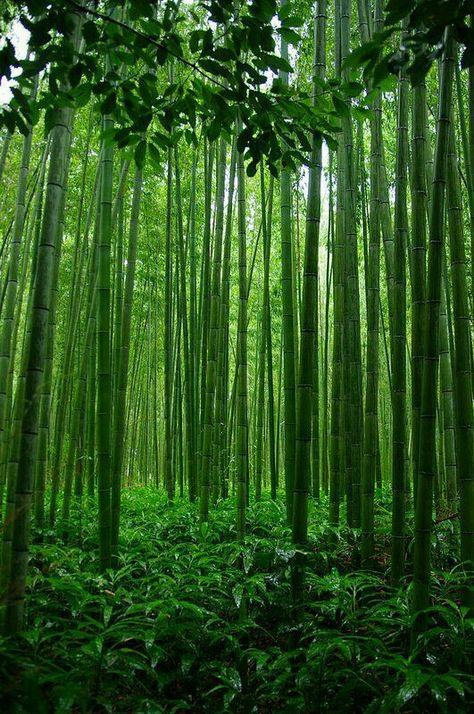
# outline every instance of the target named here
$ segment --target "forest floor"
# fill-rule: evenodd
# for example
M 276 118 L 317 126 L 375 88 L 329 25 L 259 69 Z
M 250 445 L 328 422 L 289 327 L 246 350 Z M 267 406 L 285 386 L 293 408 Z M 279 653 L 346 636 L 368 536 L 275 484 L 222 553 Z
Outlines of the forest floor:
M 248 536 L 243 544 L 236 543 L 234 499 L 219 504 L 211 514 L 209 526 L 200 527 L 198 507 L 181 498 L 169 504 L 161 493 L 148 489 L 132 489 L 123 492 L 120 565 L 102 576 L 99 572 L 95 505 L 84 506 L 77 512 L 67 544 L 49 532 L 31 548 L 27 629 L 15 639 L 0 638 L 0 711 L 4 714 L 127 712 L 133 713 L 230 712 L 315 712 L 466 712 L 474 710 L 474 684 L 471 672 L 474 659 L 474 621 L 459 604 L 461 581 L 453 555 L 454 522 L 449 520 L 438 524 L 433 542 L 433 602 L 429 627 L 410 654 L 409 578 L 396 590 L 390 583 L 388 568 L 389 532 L 388 494 L 379 494 L 376 572 L 357 570 L 358 533 L 345 527 L 335 529 L 328 526 L 326 501 L 310 503 L 310 533 L 303 601 L 297 608 L 291 598 L 291 571 L 295 555 L 281 500 L 276 504 L 266 497 L 248 509 Z M 410 534 L 407 539 L 407 563 L 411 560 Z

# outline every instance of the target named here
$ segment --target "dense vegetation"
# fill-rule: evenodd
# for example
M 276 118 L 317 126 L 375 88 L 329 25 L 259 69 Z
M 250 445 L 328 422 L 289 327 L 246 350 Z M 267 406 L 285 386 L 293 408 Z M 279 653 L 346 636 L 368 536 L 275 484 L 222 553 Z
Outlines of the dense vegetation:
M 462 577 L 452 560 L 452 527 L 449 521 L 437 526 L 434 550 L 433 605 L 430 614 L 433 625 L 408 657 L 411 619 L 409 591 L 394 587 L 386 576 L 390 496 L 379 492 L 381 532 L 376 541 L 378 572 L 355 570 L 357 534 L 346 527 L 337 530 L 326 523 L 327 498 L 311 501 L 306 602 L 295 610 L 291 593 L 291 570 L 295 556 L 282 499 L 275 502 L 267 495 L 247 509 L 248 531 L 243 545 L 236 542 L 234 497 L 221 502 L 215 510 L 209 529 L 201 529 L 197 505 L 178 500 L 169 503 L 161 491 L 140 488 L 125 491 L 122 506 L 122 553 L 116 569 L 100 574 L 95 523 L 98 508 L 91 506 L 88 520 L 75 516 L 67 544 L 60 539 L 31 546 L 29 625 L 18 638 L 1 640 L 3 709 L 23 712 L 116 711 L 123 712 L 204 711 L 208 712 L 251 711 L 372 712 L 469 711 L 472 683 L 468 674 L 474 646 L 472 622 L 457 603 Z M 244 598 L 247 610 L 245 619 L 238 615 Z
M 470 3 L 459 0 L 340 0 L 310 4 L 297 0 L 211 0 L 207 2 L 27 0 L 2 5 L 0 137 L 0 519 L 0 705 L 5 712 L 296 712 L 468 712 L 474 707 L 474 420 L 473 407 L 474 153 L 474 55 Z

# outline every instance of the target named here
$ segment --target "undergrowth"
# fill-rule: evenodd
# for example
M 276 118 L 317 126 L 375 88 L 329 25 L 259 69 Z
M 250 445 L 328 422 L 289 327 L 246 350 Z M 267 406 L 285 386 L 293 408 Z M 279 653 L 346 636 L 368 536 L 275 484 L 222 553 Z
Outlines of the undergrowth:
M 265 499 L 248 509 L 248 534 L 243 544 L 236 543 L 234 500 L 219 504 L 206 527 L 200 527 L 197 507 L 182 500 L 169 504 L 156 490 L 134 489 L 123 494 L 119 566 L 103 575 L 99 573 L 95 505 L 84 506 L 76 515 L 66 544 L 51 533 L 34 534 L 29 575 L 27 628 L 15 639 L 0 638 L 0 712 L 16 714 L 127 712 L 139 713 L 222 712 L 342 712 L 469 712 L 474 706 L 472 667 L 474 651 L 474 622 L 458 602 L 463 579 L 453 556 L 453 522 L 439 523 L 433 539 L 433 596 L 429 627 L 410 652 L 409 578 L 396 590 L 390 583 L 386 553 L 389 549 L 387 510 L 379 506 L 376 572 L 357 571 L 358 533 L 345 528 L 333 529 L 326 523 L 327 503 L 312 503 L 303 600 L 296 609 L 291 597 L 291 570 L 295 554 L 281 504 Z M 407 539 L 408 573 L 411 555 L 410 533 Z

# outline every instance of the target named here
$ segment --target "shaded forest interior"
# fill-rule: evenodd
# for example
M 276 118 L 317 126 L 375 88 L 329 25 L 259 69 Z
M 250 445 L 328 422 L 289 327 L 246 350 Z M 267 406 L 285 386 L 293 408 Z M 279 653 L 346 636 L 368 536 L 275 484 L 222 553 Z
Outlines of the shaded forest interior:
M 474 710 L 474 362 L 474 5 L 463 0 L 280 0 L 121 0 L 3 0 L 0 13 L 0 709 L 7 714 L 124 712 L 355 713 L 469 712 Z

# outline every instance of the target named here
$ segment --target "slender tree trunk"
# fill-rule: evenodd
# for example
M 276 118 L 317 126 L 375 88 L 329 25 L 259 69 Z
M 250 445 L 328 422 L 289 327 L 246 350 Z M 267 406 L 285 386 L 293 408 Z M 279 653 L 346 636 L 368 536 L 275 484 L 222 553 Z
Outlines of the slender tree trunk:
M 419 327 L 425 323 L 426 243 L 427 192 L 425 167 L 426 159 L 426 85 L 422 83 L 413 87 L 412 110 L 412 141 L 411 220 L 412 245 L 411 254 L 411 419 L 413 484 L 415 497 L 418 475 L 421 391 L 423 364 L 423 330 Z
M 320 226 L 321 208 L 322 137 L 313 136 L 311 157 L 312 165 L 309 170 L 309 177 L 306 224 L 300 346 L 299 355 L 300 359 L 296 407 L 296 453 L 293 500 L 293 511 L 292 534 L 294 543 L 305 544 L 307 537 L 307 503 L 310 484 L 312 423 L 309 417 L 314 408 L 313 400 L 318 398 L 317 380 L 318 374 L 316 367 L 318 360 L 318 325 L 317 320 L 318 304 L 319 230 Z M 318 10 L 315 19 L 314 44 L 314 63 L 313 72 L 316 80 L 322 79 L 325 63 L 325 42 L 326 2 L 318 2 Z M 316 103 L 320 85 L 315 83 L 313 90 L 314 102 Z M 317 435 L 313 435 L 313 439 L 317 439 Z
M 173 310 L 172 295 L 172 169 L 172 150 L 171 147 L 168 151 L 167 180 L 167 203 L 166 226 L 165 267 L 165 302 L 164 307 L 165 315 L 164 338 L 164 411 L 165 433 L 165 463 L 164 480 L 169 499 L 172 500 L 174 493 L 173 484 L 172 461 L 173 448 L 172 440 L 171 412 L 173 392 L 173 373 L 172 364 L 173 358 L 172 325 Z
M 211 299 L 209 325 L 209 333 L 207 349 L 206 381 L 202 450 L 201 489 L 200 512 L 201 521 L 208 521 L 209 498 L 211 474 L 214 472 L 212 460 L 212 442 L 215 419 L 215 396 L 216 392 L 219 327 L 221 288 L 221 277 L 224 215 L 224 197 L 226 166 L 226 147 L 225 140 L 221 139 L 219 143 L 219 156 L 217 168 L 217 183 L 216 194 L 217 198 L 215 238 L 212 264 Z
M 33 127 L 28 127 L 28 132 L 23 141 L 19 172 L 15 211 L 6 280 L 5 293 L 2 307 L 0 333 L 0 453 L 4 453 L 7 447 L 5 443 L 7 436 L 5 432 L 9 399 L 8 391 L 10 367 L 15 354 L 15 345 L 13 341 L 15 329 L 15 315 L 19 281 L 20 259 L 20 253 L 25 231 L 27 189 L 33 134 Z M 4 459 L 0 457 L 0 513 L 2 508 L 3 498 L 3 484 L 4 472 L 3 467 Z M 38 78 L 36 78 L 31 100 L 35 99 L 38 83 Z M 8 133 L 4 148 L 9 144 Z
M 293 496 L 295 463 L 296 421 L 295 384 L 296 380 L 295 341 L 295 323 L 293 297 L 294 288 L 293 257 L 291 226 L 291 181 L 289 169 L 282 168 L 280 178 L 281 244 L 282 294 L 283 347 L 284 387 L 284 455 L 287 520 L 291 523 L 293 512 Z M 282 36 L 281 41 L 281 58 L 288 60 L 288 44 Z M 280 71 L 280 79 L 284 85 L 288 86 L 288 73 Z M 288 0 L 281 0 L 281 8 L 286 6 Z
M 31 330 L 25 350 L 25 389 L 20 414 L 18 475 L 16 480 L 10 572 L 8 585 L 5 623 L 6 633 L 14 633 L 21 629 L 23 623 L 29 544 L 30 514 L 36 462 L 36 446 L 38 430 L 41 387 L 45 362 L 49 319 L 55 286 L 56 270 L 60 249 L 62 218 L 65 202 L 65 186 L 71 137 L 73 111 L 68 107 L 57 110 L 52 133 L 50 163 L 45 196 L 45 208 L 38 252 L 31 316 Z M 72 35 L 78 45 L 81 22 L 76 15 L 72 15 Z
M 452 96 L 453 70 L 453 43 L 448 29 L 445 34 L 445 46 L 441 66 L 438 116 L 430 214 L 425 328 L 424 333 L 424 352 L 420 420 L 418 476 L 415 517 L 415 550 L 413 604 L 413 611 L 417 615 L 429 605 L 430 568 L 431 564 L 430 550 L 432 523 L 433 481 L 436 474 L 436 393 L 439 352 L 438 326 L 442 276 L 442 263 L 444 240 L 444 216 L 450 105 Z M 414 626 L 414 634 L 422 624 L 419 616 Z
M 474 608 L 474 476 L 473 472 L 474 456 L 474 425 L 470 322 L 463 227 L 461 190 L 455 148 L 453 123 L 451 122 L 448 163 L 448 209 L 452 284 L 453 288 L 453 306 L 455 349 L 454 372 L 457 467 L 459 476 L 460 502 L 461 557 L 469 577 L 468 586 L 464 592 L 464 599 L 471 612 Z
M 406 275 L 405 258 L 408 228 L 407 203 L 408 130 L 408 81 L 405 73 L 401 72 L 399 78 L 397 146 L 396 170 L 395 205 L 394 278 L 394 328 L 392 362 L 392 405 L 393 409 L 392 432 L 392 491 L 393 495 L 392 516 L 392 555 L 391 572 L 393 580 L 398 581 L 403 574 L 404 562 L 405 498 L 405 452 L 406 448 L 405 433 L 406 416 L 405 412 L 406 396 Z
M 237 167 L 238 195 L 238 225 L 239 247 L 239 304 L 238 319 L 237 364 L 238 373 L 237 384 L 236 438 L 237 460 L 237 536 L 240 541 L 244 538 L 246 527 L 246 511 L 249 476 L 248 449 L 247 379 L 247 306 L 248 300 L 246 244 L 246 209 L 245 186 L 245 171 L 243 154 L 239 151 Z M 238 126 L 240 132 L 241 124 L 239 117 Z

